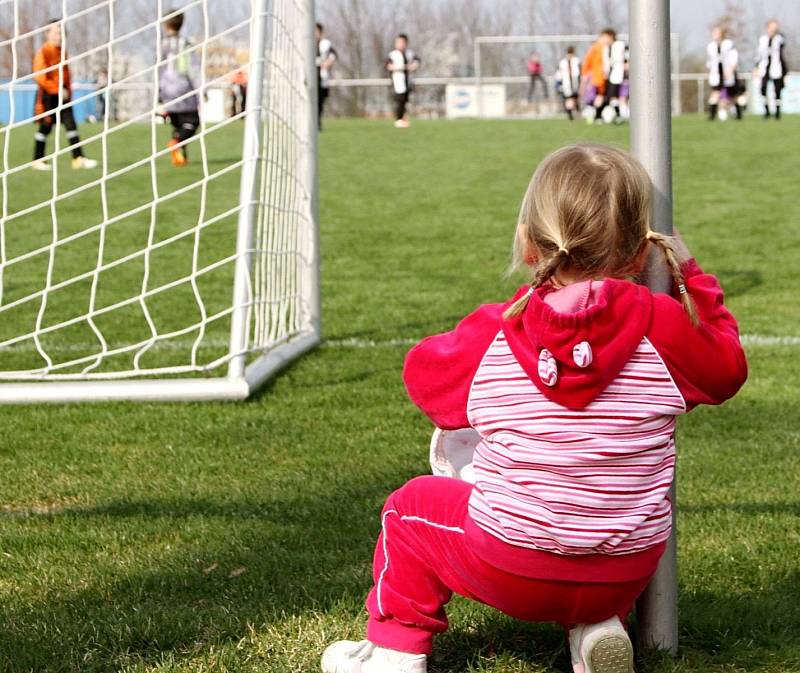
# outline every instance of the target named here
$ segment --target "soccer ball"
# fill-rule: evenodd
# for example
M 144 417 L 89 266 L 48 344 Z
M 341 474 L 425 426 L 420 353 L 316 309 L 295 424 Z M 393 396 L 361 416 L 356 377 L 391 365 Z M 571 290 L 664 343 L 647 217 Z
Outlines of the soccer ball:
M 727 121 L 728 117 L 728 112 L 724 109 L 720 109 L 718 113 L 718 117 L 720 121 L 725 122 L 723 121 Z
M 604 122 L 609 124 L 615 121 L 616 117 L 616 111 L 610 106 L 606 106 L 602 111 L 601 115 Z

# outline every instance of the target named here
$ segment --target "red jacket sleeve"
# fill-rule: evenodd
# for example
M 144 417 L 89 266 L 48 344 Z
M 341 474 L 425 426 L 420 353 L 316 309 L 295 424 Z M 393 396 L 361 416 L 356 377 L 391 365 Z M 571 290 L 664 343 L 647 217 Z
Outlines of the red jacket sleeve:
M 683 265 L 686 286 L 697 308 L 700 324 L 696 327 L 691 324 L 680 302 L 665 294 L 654 294 L 654 318 L 648 337 L 661 356 L 689 408 L 702 404 L 719 404 L 735 395 L 747 379 L 747 364 L 745 354 L 740 342 L 736 320 L 723 304 L 723 292 L 716 278 L 703 272 L 693 259 Z
M 410 398 L 433 422 L 437 427 L 444 429 L 455 429 L 468 427 L 467 402 L 473 378 L 487 349 L 501 329 L 502 313 L 509 304 L 494 304 L 482 306 L 462 320 L 453 331 L 428 337 L 411 349 L 406 357 L 403 374 L 404 382 Z

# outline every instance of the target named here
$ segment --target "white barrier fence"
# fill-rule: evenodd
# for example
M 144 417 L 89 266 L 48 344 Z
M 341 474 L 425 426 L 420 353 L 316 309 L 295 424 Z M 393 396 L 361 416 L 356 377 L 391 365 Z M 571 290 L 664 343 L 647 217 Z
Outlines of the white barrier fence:
M 528 75 L 494 77 L 420 77 L 415 80 L 416 89 L 413 98 L 415 113 L 421 117 L 441 117 L 447 115 L 446 89 L 448 85 L 478 88 L 500 86 L 505 88 L 506 116 L 531 117 L 553 117 L 561 114 L 561 99 L 555 92 L 555 82 L 552 76 L 545 77 L 548 87 L 549 96 L 535 98 L 529 104 L 527 94 L 530 81 Z M 390 82 L 389 78 L 360 78 L 356 79 L 334 79 L 329 82 L 333 93 L 329 99 L 330 112 L 334 115 L 341 114 L 359 114 L 371 117 L 389 116 L 392 108 Z M 672 75 L 673 94 L 680 97 L 680 106 L 676 103 L 673 108 L 674 114 L 689 113 L 704 113 L 709 92 L 706 73 L 679 73 Z M 800 113 L 800 72 L 792 72 L 787 77 L 787 85 L 783 93 L 784 113 Z M 741 73 L 741 79 L 747 83 L 749 112 L 759 113 L 763 110 L 760 92 L 760 81 L 749 73 Z M 489 108 L 484 111 L 484 116 L 498 116 Z M 337 100 L 337 90 L 345 100 Z M 352 110 L 355 101 L 360 109 Z
M 553 76 L 546 76 L 549 95 L 545 97 L 540 96 L 528 103 L 527 94 L 530 80 L 527 75 L 494 77 L 420 77 L 415 80 L 413 107 L 416 117 L 435 118 L 447 116 L 447 86 L 472 87 L 487 90 L 496 96 L 495 87 L 503 87 L 505 114 L 498 114 L 496 107 L 490 104 L 482 111 L 484 117 L 499 117 L 546 118 L 558 116 L 562 112 L 561 101 L 555 91 L 555 82 Z M 330 116 L 352 116 L 385 117 L 392 113 L 391 82 L 389 78 L 330 79 L 331 94 L 325 113 Z M 681 73 L 672 75 L 673 95 L 680 97 L 680 106 L 674 105 L 673 113 L 703 113 L 706 108 L 709 91 L 706 73 Z M 121 121 L 140 117 L 142 108 L 152 98 L 151 83 L 133 83 L 115 84 L 113 97 L 109 101 L 115 118 Z M 208 122 L 221 122 L 228 114 L 229 89 L 222 87 L 213 87 L 208 89 L 203 107 L 204 119 Z M 783 95 L 783 112 L 788 113 L 800 113 L 800 72 L 789 73 Z M 760 94 L 760 82 L 749 73 L 742 73 L 741 79 L 747 83 L 749 112 L 759 114 L 764 110 Z M 76 89 L 76 99 L 96 96 L 90 84 L 81 84 Z M 13 91 L 36 89 L 34 84 L 16 84 Z M 8 84 L 0 84 L 0 96 L 9 94 Z M 476 108 L 472 105 L 466 113 L 449 116 L 479 116 L 468 112 Z

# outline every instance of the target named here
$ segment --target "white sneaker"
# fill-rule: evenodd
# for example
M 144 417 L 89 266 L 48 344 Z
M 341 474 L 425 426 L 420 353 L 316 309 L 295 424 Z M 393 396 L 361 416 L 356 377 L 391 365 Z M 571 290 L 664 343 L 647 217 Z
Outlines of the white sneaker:
M 399 119 L 394 122 L 394 127 L 397 128 L 409 128 L 410 124 L 407 120 L 403 119 Z
M 335 642 L 328 646 L 322 655 L 321 666 L 323 673 L 427 673 L 427 656 L 422 654 L 412 654 L 381 647 L 374 644 L 367 640 L 357 641 L 350 641 L 345 640 Z
M 39 171 L 52 171 L 52 167 L 50 163 L 43 159 L 38 160 L 34 160 L 31 164 L 31 169 Z
M 80 169 L 92 169 L 98 167 L 98 162 L 83 156 L 80 156 L 72 159 L 72 168 L 77 170 Z
M 589 625 L 578 625 L 569 631 L 569 641 L 572 664 L 574 673 L 634 673 L 632 645 L 627 633 L 618 617 L 613 617 L 602 622 Z

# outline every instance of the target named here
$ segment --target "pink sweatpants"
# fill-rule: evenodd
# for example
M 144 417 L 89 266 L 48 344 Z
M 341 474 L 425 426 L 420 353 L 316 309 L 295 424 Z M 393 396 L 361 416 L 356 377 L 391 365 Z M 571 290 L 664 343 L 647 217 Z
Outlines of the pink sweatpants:
M 423 476 L 412 480 L 388 497 L 382 513 L 382 531 L 377 541 L 373 571 L 375 584 L 367 599 L 368 620 L 367 638 L 378 645 L 411 653 L 430 654 L 434 634 L 445 631 L 448 624 L 444 609 L 453 592 L 491 606 L 513 617 L 529 621 L 561 623 L 565 627 L 579 623 L 596 623 L 617 614 L 624 620 L 632 609 L 634 601 L 646 586 L 649 577 L 629 582 L 587 583 L 533 579 L 510 574 L 486 563 L 471 552 L 462 529 L 472 486 L 464 481 L 435 476 Z

